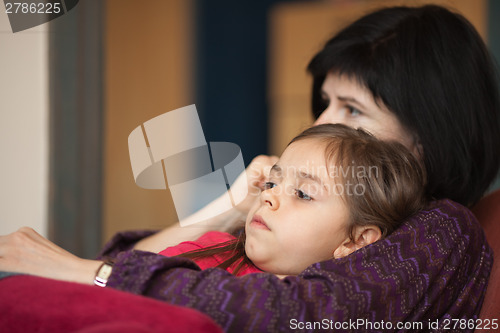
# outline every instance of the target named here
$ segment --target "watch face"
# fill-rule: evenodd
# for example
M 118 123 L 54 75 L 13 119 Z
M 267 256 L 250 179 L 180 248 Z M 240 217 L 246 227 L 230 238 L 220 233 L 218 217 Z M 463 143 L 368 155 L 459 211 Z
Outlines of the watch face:
M 104 264 L 99 271 L 98 274 L 99 277 L 107 279 L 111 274 L 112 270 L 112 266 L 107 264 Z
M 94 284 L 101 287 L 105 287 L 108 279 L 111 274 L 112 270 L 112 265 L 111 265 L 104 263 L 99 269 L 96 275 L 94 280 Z

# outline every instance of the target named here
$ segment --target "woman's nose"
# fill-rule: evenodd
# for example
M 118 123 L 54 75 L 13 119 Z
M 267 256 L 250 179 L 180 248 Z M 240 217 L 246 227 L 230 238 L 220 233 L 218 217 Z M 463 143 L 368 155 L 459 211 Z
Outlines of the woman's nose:
M 341 123 L 342 123 L 341 116 L 340 118 L 339 112 L 335 112 L 335 105 L 331 104 L 320 114 L 320 115 L 313 125 L 316 126 L 316 125 L 332 123 L 330 124 Z
M 270 189 L 264 190 L 261 194 L 261 200 L 264 205 L 273 210 L 275 210 L 279 208 L 279 200 L 277 195 L 278 194 L 274 192 L 280 189 L 279 188 L 277 185 L 277 187 Z

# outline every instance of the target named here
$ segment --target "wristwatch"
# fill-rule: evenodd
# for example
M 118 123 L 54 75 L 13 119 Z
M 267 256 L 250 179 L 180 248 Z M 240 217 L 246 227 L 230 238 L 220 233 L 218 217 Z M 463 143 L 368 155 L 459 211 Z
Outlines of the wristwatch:
M 113 268 L 112 264 L 104 261 L 98 269 L 96 275 L 94 279 L 94 284 L 97 286 L 102 287 L 106 287 L 109 278 L 111 274 Z

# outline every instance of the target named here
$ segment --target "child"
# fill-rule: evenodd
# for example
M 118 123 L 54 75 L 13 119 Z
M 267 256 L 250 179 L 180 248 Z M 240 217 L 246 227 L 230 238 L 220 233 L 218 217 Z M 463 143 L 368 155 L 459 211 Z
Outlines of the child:
M 355 129 L 339 124 L 325 124 L 309 128 L 291 141 L 276 164 L 272 168 L 260 197 L 249 212 L 244 229 L 237 238 L 229 234 L 220 232 L 209 232 L 194 242 L 184 242 L 174 247 L 169 248 L 159 253 L 168 256 L 178 255 L 195 260 L 202 269 L 213 267 L 223 268 L 238 276 L 261 271 L 272 273 L 278 276 L 297 275 L 313 263 L 345 256 L 388 235 L 404 220 L 423 208 L 426 201 L 424 197 L 425 176 L 418 160 L 401 144 L 394 142 L 382 142 L 361 129 Z

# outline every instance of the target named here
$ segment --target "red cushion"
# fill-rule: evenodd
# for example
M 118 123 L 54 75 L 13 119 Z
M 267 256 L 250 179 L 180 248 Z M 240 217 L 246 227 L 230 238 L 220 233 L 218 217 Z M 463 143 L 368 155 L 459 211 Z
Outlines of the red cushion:
M 218 333 L 223 332 L 211 318 L 195 310 L 172 305 L 144 297 L 107 288 L 103 288 L 41 278 L 32 276 L 20 275 L 3 278 L 0 282 L 0 327 L 2 332 L 76 332 L 83 333 L 118 332 L 177 332 L 186 333 L 203 332 Z
M 493 250 L 495 258 L 488 285 L 483 305 L 480 314 L 480 319 L 489 319 L 500 318 L 500 288 L 500 190 L 496 190 L 496 191 L 484 197 L 473 209 L 473 211 L 484 230 L 489 244 Z

